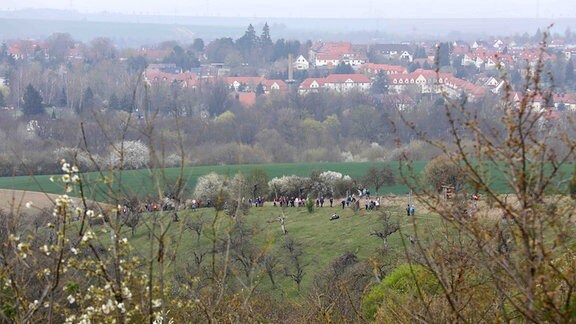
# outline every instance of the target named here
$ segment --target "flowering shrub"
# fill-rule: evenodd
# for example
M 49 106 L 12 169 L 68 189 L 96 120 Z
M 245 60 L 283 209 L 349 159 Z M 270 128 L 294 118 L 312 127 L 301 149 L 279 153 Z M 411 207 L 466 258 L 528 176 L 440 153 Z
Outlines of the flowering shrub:
M 119 167 L 131 169 L 137 169 L 149 165 L 150 159 L 150 153 L 148 147 L 140 141 L 123 141 L 112 146 L 112 148 L 109 157 L 109 167 Z

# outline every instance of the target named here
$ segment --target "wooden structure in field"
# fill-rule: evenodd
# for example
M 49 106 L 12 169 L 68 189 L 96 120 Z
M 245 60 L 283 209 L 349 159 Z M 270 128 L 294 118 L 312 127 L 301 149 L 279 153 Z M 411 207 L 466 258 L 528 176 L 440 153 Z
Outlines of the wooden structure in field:
M 454 186 L 450 185 L 442 185 L 442 198 L 445 200 L 449 200 L 455 198 L 455 190 Z

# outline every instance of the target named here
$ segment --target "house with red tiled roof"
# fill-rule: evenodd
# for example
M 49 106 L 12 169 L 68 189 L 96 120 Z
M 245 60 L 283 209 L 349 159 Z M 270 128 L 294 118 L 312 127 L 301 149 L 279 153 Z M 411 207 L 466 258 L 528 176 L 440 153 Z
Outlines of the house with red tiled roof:
M 300 94 L 304 94 L 312 92 L 317 92 L 324 88 L 324 78 L 306 78 L 299 86 L 298 91 Z
M 272 80 L 264 79 L 262 82 L 263 88 L 265 93 L 277 91 L 280 92 L 288 91 L 289 87 L 287 83 L 282 80 Z
M 268 93 L 271 91 L 287 91 L 289 87 L 283 80 L 269 80 L 263 77 L 227 77 L 226 81 L 230 89 L 234 90 L 236 92 L 255 92 L 260 84 L 262 85 L 264 93 Z
M 519 92 L 515 92 L 510 95 L 509 101 L 510 100 L 515 103 L 516 106 L 519 106 L 524 99 L 525 101 L 523 104 L 531 105 L 534 109 L 541 110 L 546 108 L 550 109 L 551 108 L 559 112 L 566 111 L 564 110 L 576 111 L 576 93 L 554 93 L 550 96 L 544 97 L 541 95 L 533 95 L 535 96 L 527 95 Z
M 256 93 L 252 92 L 237 92 L 230 95 L 242 105 L 246 107 L 250 107 L 254 105 L 256 101 L 257 97 Z
M 439 86 L 447 82 L 448 77 L 453 75 L 446 73 L 437 73 L 431 70 L 418 69 L 413 72 L 406 74 L 393 74 L 388 76 L 389 89 L 391 92 L 402 93 L 409 87 L 414 87 L 418 88 L 419 92 L 423 94 L 432 93 L 439 93 L 440 89 Z
M 466 44 L 454 43 L 452 49 L 452 54 L 455 55 L 462 55 L 466 54 L 470 52 L 470 46 Z
M 382 56 L 387 59 L 396 59 L 405 62 L 412 62 L 414 58 L 415 51 L 410 45 L 404 44 L 373 44 L 369 46 L 369 51 L 370 51 Z
M 576 93 L 570 93 L 566 94 L 555 94 L 553 98 L 554 100 L 554 104 L 557 109 L 561 111 L 566 110 L 576 111 Z
M 494 52 L 490 52 L 483 49 L 478 49 L 472 52 L 464 54 L 461 64 L 464 66 L 468 66 L 473 65 L 480 69 L 493 70 L 499 67 L 504 68 L 508 68 L 513 66 L 515 62 L 512 56 L 507 54 L 501 54 Z
M 470 102 L 478 99 L 486 94 L 486 89 L 476 85 L 468 81 L 457 78 L 450 73 L 440 73 L 430 70 L 417 69 L 414 72 L 406 74 L 396 74 L 388 76 L 389 82 L 389 88 L 391 92 L 402 93 L 409 88 L 415 88 L 422 94 L 440 94 L 444 93 L 453 98 L 457 98 L 465 94 Z
M 563 52 L 565 56 L 566 60 L 570 60 L 572 58 L 576 58 L 576 48 L 565 48 L 563 51 Z
M 408 71 L 406 67 L 398 65 L 380 64 L 370 63 L 366 63 L 361 65 L 358 71 L 372 77 L 377 75 L 381 72 L 386 75 L 397 74 L 406 74 Z
M 236 77 L 226 77 L 226 83 L 228 84 L 229 88 L 237 92 L 251 92 L 255 91 L 258 85 L 264 81 L 264 77 L 258 76 L 253 77 L 251 76 L 240 76 Z
M 346 92 L 354 89 L 362 91 L 366 91 L 370 88 L 371 84 L 371 80 L 365 75 L 361 74 L 332 74 L 324 78 L 324 86 L 325 88 L 339 92 Z
M 354 46 L 349 42 L 315 42 L 311 48 L 309 54 L 309 61 L 316 67 L 325 67 L 330 69 L 334 68 L 343 62 L 352 66 L 353 67 L 359 66 L 367 61 L 366 48 L 359 46 Z
M 564 48 L 566 44 L 566 43 L 564 39 L 560 39 L 556 38 L 558 39 L 553 39 L 549 42 L 548 47 L 553 48 Z
M 160 70 L 147 68 L 144 72 L 144 80 L 152 84 L 170 84 L 177 83 L 183 88 L 187 88 L 194 89 L 198 86 L 201 81 L 207 82 L 206 79 L 200 80 L 196 74 L 191 72 L 179 73 L 172 73 L 164 72 Z
M 468 81 L 454 77 L 449 77 L 445 83 L 442 88 L 442 91 L 448 94 L 449 97 L 454 98 L 458 98 L 465 94 L 468 100 L 472 102 L 477 100 L 482 97 L 486 94 L 486 89 L 480 86 L 478 86 Z
M 527 62 L 533 65 L 542 57 L 542 59 L 544 62 L 552 59 L 553 57 L 549 54 L 540 50 L 540 49 L 535 48 L 533 49 L 522 49 L 516 52 L 512 55 L 516 63 L 517 62 L 523 63 Z
M 311 92 L 317 92 L 321 89 L 329 90 L 339 92 L 346 92 L 351 90 L 366 91 L 371 88 L 371 80 L 366 75 L 360 74 L 331 74 L 324 78 L 309 78 L 304 80 L 300 85 L 298 90 L 300 94 L 303 94 Z

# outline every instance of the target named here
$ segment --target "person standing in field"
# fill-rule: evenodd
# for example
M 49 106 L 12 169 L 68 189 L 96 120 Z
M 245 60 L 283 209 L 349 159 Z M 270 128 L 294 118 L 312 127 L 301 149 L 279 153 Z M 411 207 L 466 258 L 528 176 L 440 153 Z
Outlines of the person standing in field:
M 282 218 L 281 216 L 279 220 L 281 227 L 282 232 L 285 236 L 287 233 L 287 231 L 285 227 L 285 219 L 282 215 Z

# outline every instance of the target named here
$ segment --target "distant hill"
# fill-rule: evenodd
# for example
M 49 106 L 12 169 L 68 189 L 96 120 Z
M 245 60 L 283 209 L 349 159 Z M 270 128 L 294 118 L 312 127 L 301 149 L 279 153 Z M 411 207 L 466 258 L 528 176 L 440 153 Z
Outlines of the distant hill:
M 240 38 L 250 22 L 258 31 L 266 21 L 270 26 L 273 38 L 281 38 L 305 40 L 346 40 L 359 43 L 382 42 L 397 42 L 415 40 L 451 40 L 458 39 L 471 40 L 491 36 L 502 36 L 527 33 L 534 34 L 537 28 L 545 29 L 549 25 L 554 24 L 552 31 L 563 34 L 567 27 L 576 25 L 576 18 L 542 19 L 519 18 L 515 19 L 390 19 L 368 18 L 364 19 L 306 18 L 271 18 L 203 17 L 119 14 L 106 12 L 90 14 L 64 10 L 31 10 L 0 11 L 0 39 L 29 38 L 41 39 L 55 32 L 67 32 L 80 41 L 88 41 L 96 37 L 109 37 L 121 45 L 131 46 L 168 40 L 187 42 L 199 36 L 207 41 L 220 37 Z

